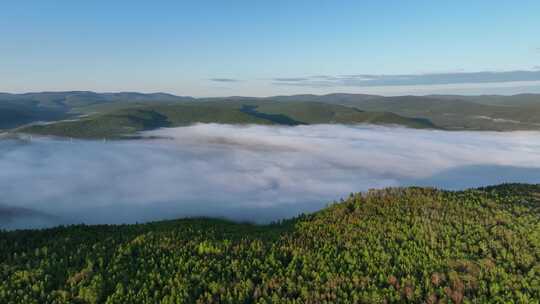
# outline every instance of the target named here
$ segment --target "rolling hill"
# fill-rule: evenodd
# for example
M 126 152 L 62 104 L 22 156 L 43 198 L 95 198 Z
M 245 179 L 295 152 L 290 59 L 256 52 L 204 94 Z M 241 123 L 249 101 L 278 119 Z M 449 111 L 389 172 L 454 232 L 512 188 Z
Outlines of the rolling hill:
M 29 106 L 25 106 L 6 104 L 0 104 L 0 130 L 5 129 L 9 129 L 17 127 L 22 125 L 39 121 L 53 121 L 63 119 L 71 117 L 65 113 L 57 111 L 37 108 Z
M 148 94 L 128 92 L 112 93 L 98 93 L 86 91 L 70 91 L 68 92 L 47 92 L 16 94 L 0 93 L 0 129 L 8 129 L 31 123 L 40 121 L 47 122 L 75 117 L 90 112 L 100 112 L 112 108 L 122 108 L 135 106 L 139 103 L 173 103 L 194 100 L 190 97 L 183 97 L 162 93 L 156 93 Z
M 96 114 L 73 121 L 59 122 L 47 124 L 38 124 L 18 129 L 19 132 L 79 138 L 120 138 L 124 135 L 135 135 L 137 131 L 149 130 L 161 127 L 174 127 L 199 123 L 293 125 L 322 123 L 344 123 L 348 124 L 357 123 L 388 124 L 401 125 L 414 128 L 431 128 L 436 127 L 427 120 L 407 118 L 392 113 L 382 112 L 365 112 L 349 107 L 312 102 L 297 103 L 291 102 L 247 101 L 243 102 L 231 101 L 227 102 L 219 101 L 196 102 L 176 104 L 142 105 L 114 110 L 100 114 Z
M 185 97 L 164 93 L 145 93 L 129 92 L 107 93 L 99 93 L 88 91 L 69 91 L 65 92 L 44 92 L 16 94 L 0 93 L 0 104 L 7 101 L 27 105 L 32 105 L 41 108 L 57 109 L 66 111 L 70 111 L 76 108 L 84 107 L 99 104 L 103 104 L 123 102 L 167 102 L 190 101 L 195 99 L 191 97 Z
M 540 106 L 540 94 L 518 94 L 516 95 L 507 96 L 499 95 L 489 95 L 471 96 L 449 95 L 432 95 L 432 97 L 442 99 L 457 100 L 461 100 L 473 102 L 482 104 L 491 105 L 502 106 L 523 107 L 527 107 L 532 106 L 536 107 Z
M 534 94 L 525 94 L 510 96 L 460 96 L 456 95 L 408 96 L 384 97 L 380 96 L 347 94 L 331 94 L 318 96 L 318 101 L 330 104 L 336 104 L 353 107 L 366 111 L 380 111 L 391 112 L 406 117 L 427 119 L 437 126 L 451 130 L 491 130 L 500 131 L 523 130 L 540 130 L 540 95 Z M 298 95 L 296 101 L 303 101 L 304 95 Z
M 493 95 L 473 96 L 446 95 L 385 97 L 376 95 L 354 94 L 303 95 L 277 96 L 260 98 L 248 97 L 196 98 L 178 96 L 162 93 L 143 94 L 130 92 L 112 93 L 100 93 L 81 91 L 67 92 L 52 92 L 17 94 L 0 94 L 0 129 L 10 129 L 38 122 L 51 122 L 67 119 L 76 119 L 81 115 L 89 115 L 77 122 L 65 122 L 27 127 L 20 130 L 27 132 L 78 137 L 116 137 L 122 133 L 129 133 L 164 126 L 178 126 L 197 122 L 275 124 L 359 123 L 394 124 L 419 128 L 440 128 L 450 130 L 491 130 L 495 131 L 540 130 L 540 94 L 523 94 L 511 96 L 499 96 Z
M 536 303 L 540 297 L 540 185 L 509 184 L 492 187 L 453 192 L 424 188 L 395 188 L 355 194 L 318 212 L 278 223 L 262 226 L 211 219 L 187 219 L 132 225 L 71 226 L 40 230 L 25 230 L 0 233 L 0 302 L 7 303 L 372 303 Z

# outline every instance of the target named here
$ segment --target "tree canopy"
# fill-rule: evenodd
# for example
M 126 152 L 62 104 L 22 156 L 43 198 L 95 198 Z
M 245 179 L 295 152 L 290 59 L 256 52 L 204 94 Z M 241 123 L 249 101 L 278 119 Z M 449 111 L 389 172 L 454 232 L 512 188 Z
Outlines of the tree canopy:
M 454 192 L 423 188 L 393 188 L 354 194 L 316 213 L 264 226 L 213 219 L 187 219 L 132 225 L 71 226 L 40 230 L 0 231 L 0 303 L 374 303 L 398 303 L 407 302 L 430 303 L 538 303 L 540 298 L 540 186 L 509 184 L 493 187 Z

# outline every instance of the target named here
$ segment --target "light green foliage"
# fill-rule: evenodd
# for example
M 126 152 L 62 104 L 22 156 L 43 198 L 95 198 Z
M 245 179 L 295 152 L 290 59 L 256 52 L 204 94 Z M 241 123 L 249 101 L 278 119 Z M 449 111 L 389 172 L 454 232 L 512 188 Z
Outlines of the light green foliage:
M 59 126 L 48 126 L 26 130 L 38 133 L 56 135 L 69 134 L 82 137 L 117 136 L 124 127 L 133 132 L 142 129 L 136 122 L 126 120 L 127 112 L 138 110 L 156 112 L 167 117 L 167 121 L 173 125 L 198 122 L 253 123 L 259 124 L 266 123 L 352 123 L 367 122 L 379 124 L 396 124 L 419 128 L 440 128 L 452 130 L 540 130 L 540 94 L 522 94 L 510 96 L 487 95 L 473 96 L 447 95 L 385 97 L 376 95 L 344 94 L 276 96 L 263 98 L 245 97 L 199 98 L 183 97 L 160 93 L 151 94 L 133 93 L 100 93 L 77 91 L 73 92 L 50 92 L 19 94 L 10 94 L 0 93 L 0 129 L 9 129 L 39 121 L 54 121 L 62 119 L 75 118 L 80 114 L 92 115 L 93 124 L 86 121 L 80 124 L 64 123 Z M 244 104 L 257 106 L 257 110 L 261 115 L 239 111 Z M 83 130 L 88 127 L 101 129 L 94 133 Z M 171 117 L 166 112 L 175 112 Z M 69 131 L 72 127 L 76 131 Z M 112 117 L 105 114 L 114 114 Z
M 356 194 L 317 213 L 271 225 L 260 226 L 208 219 L 189 219 L 134 225 L 86 226 L 81 225 L 42 230 L 3 232 L 0 236 L 0 303 L 404 303 L 538 303 L 540 296 L 540 186 L 511 184 L 481 189 L 453 192 L 421 188 L 396 188 Z
M 428 121 L 402 117 L 393 113 L 364 112 L 354 108 L 337 105 L 329 105 L 315 102 L 309 103 L 253 101 L 208 101 L 204 102 L 198 102 L 170 104 L 155 104 L 135 105 L 89 116 L 75 121 L 60 122 L 44 125 L 36 125 L 23 128 L 18 131 L 29 133 L 79 138 L 120 138 L 126 135 L 134 135 L 135 132 L 163 127 L 170 127 L 183 126 L 195 123 L 252 124 L 267 124 L 290 125 L 321 123 L 361 123 L 384 124 L 397 124 L 417 128 L 430 128 L 434 126 Z

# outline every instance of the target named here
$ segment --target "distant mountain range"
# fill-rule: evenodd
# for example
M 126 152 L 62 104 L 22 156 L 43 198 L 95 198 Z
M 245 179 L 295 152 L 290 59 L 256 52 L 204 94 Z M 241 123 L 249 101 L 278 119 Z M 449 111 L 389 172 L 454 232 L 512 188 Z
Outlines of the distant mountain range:
M 492 130 L 499 131 L 522 130 L 540 130 L 540 94 L 523 94 L 510 96 L 490 95 L 477 96 L 443 95 L 386 97 L 375 95 L 338 93 L 323 95 L 299 95 L 264 97 L 240 97 L 198 98 L 161 93 L 139 93 L 135 92 L 101 93 L 86 91 L 69 91 L 14 94 L 0 93 L 0 129 L 46 134 L 90 138 L 99 137 L 114 137 L 159 127 L 176 126 L 199 122 L 272 124 L 291 125 L 325 123 L 350 123 L 394 124 L 417 128 L 437 128 L 451 130 Z

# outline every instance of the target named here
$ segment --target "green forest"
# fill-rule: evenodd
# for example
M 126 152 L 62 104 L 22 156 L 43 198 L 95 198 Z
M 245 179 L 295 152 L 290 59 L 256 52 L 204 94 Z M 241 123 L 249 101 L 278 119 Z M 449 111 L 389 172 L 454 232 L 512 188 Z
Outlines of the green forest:
M 354 108 L 338 105 L 329 105 L 315 102 L 303 103 L 281 103 L 273 104 L 269 102 L 223 102 L 197 102 L 165 105 L 145 104 L 134 105 L 130 103 L 124 108 L 103 111 L 104 113 L 94 114 L 78 119 L 46 124 L 31 125 L 16 130 L 23 133 L 92 139 L 99 139 L 103 138 L 116 139 L 134 136 L 137 132 L 165 127 L 176 127 L 190 125 L 196 123 L 249 124 L 272 125 L 285 125 L 289 126 L 322 123 L 342 123 L 349 124 L 366 123 L 384 125 L 400 125 L 415 128 L 436 128 L 428 120 L 403 117 L 389 112 L 365 112 Z
M 540 303 L 540 185 L 506 184 L 498 186 L 460 191 L 445 191 L 428 188 L 391 188 L 354 194 L 318 212 L 267 225 L 255 225 L 216 219 L 195 218 L 129 225 L 78 225 L 39 230 L 0 231 L 0 303 L 408 303 Z
M 540 94 L 496 95 L 469 96 L 459 95 L 399 96 L 390 97 L 360 94 L 294 95 L 286 96 L 197 98 L 160 93 L 147 94 L 131 92 L 113 93 L 98 93 L 87 91 L 69 91 L 14 94 L 0 93 L 0 131 L 4 131 L 90 139 L 135 137 L 137 132 L 164 127 L 174 127 L 200 123 L 281 125 L 324 124 L 357 124 L 396 125 L 413 128 L 455 130 L 495 131 L 540 130 Z

